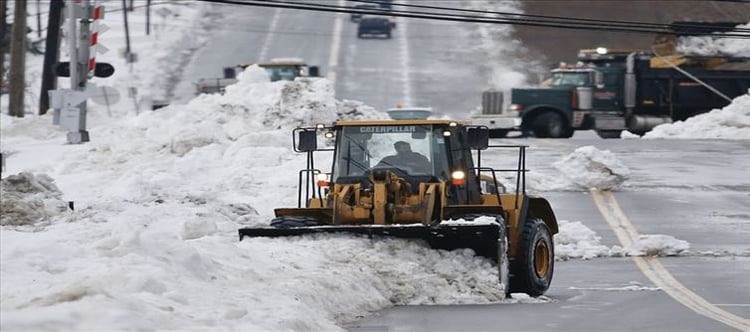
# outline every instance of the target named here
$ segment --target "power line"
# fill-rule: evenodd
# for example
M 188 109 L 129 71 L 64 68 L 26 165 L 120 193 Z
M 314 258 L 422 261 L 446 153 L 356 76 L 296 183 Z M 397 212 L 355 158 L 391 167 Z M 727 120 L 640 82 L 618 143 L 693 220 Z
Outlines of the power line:
M 583 18 L 575 18 L 555 16 L 524 14 L 507 12 L 480 10 L 457 8 L 424 5 L 404 4 L 399 4 L 378 0 L 349 0 L 356 2 L 374 4 L 378 5 L 387 4 L 394 6 L 413 8 L 433 9 L 447 11 L 487 14 L 492 14 L 522 17 L 550 19 L 555 21 L 543 21 L 550 23 L 575 23 L 582 22 L 603 23 L 609 26 L 640 27 L 664 29 L 672 29 L 671 25 L 667 24 L 643 22 L 631 21 L 607 20 Z M 688 22 L 681 22 L 679 26 L 685 28 L 692 28 L 700 30 L 715 29 L 726 29 L 727 27 L 722 25 L 702 24 L 691 24 Z M 731 31 L 738 32 L 750 32 L 750 29 L 740 28 L 736 28 Z M 750 0 L 723 0 L 726 1 L 750 1 Z
M 492 18 L 467 15 L 411 11 L 374 9 L 364 9 L 351 7 L 304 3 L 291 1 L 257 0 L 238 1 L 234 0 L 201 0 L 209 2 L 236 5 L 305 10 L 324 12 L 369 14 L 374 15 L 427 19 L 458 22 L 502 24 L 510 24 L 543 27 L 571 29 L 638 33 L 657 34 L 666 34 L 681 35 L 667 28 L 648 28 L 636 26 L 615 26 L 600 24 L 569 22 L 553 22 L 537 20 L 527 20 L 507 18 Z M 726 33 L 721 35 L 715 35 L 715 37 L 728 38 L 750 38 L 750 34 L 738 33 Z

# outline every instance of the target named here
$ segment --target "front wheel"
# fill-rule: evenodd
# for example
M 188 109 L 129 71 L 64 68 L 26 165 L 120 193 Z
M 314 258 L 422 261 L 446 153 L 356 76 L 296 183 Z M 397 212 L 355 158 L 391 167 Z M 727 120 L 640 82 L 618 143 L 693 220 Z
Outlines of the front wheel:
M 554 268 L 554 250 L 551 233 L 542 219 L 534 218 L 526 221 L 520 236 L 519 250 L 516 258 L 511 265 L 510 288 L 510 292 L 522 292 L 534 297 L 542 295 L 546 292 L 550 285 L 552 279 Z

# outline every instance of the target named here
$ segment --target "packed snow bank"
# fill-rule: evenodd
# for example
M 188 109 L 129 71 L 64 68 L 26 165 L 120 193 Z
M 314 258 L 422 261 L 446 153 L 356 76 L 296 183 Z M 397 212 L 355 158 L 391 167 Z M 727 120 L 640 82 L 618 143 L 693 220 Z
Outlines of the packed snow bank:
M 585 189 L 608 190 L 615 190 L 630 176 L 630 171 L 625 165 L 621 163 L 613 153 L 607 150 L 600 150 L 592 146 L 584 146 L 577 149 L 553 165 L 571 183 L 579 188 Z
M 734 99 L 733 102 L 722 109 L 715 109 L 710 112 L 698 115 L 675 123 L 659 125 L 642 137 L 645 139 L 669 139 L 673 138 L 682 139 L 719 139 L 746 140 L 750 139 L 750 94 L 745 94 Z
M 67 210 L 67 203 L 61 199 L 62 194 L 55 184 L 53 179 L 43 174 L 22 173 L 3 178 L 0 183 L 0 226 L 38 225 L 46 223 Z
M 613 256 L 617 255 L 618 249 L 614 250 L 604 245 L 600 244 L 601 237 L 597 236 L 595 232 L 579 221 L 572 222 L 565 220 L 558 220 L 559 233 L 554 236 L 555 250 L 555 256 L 557 260 L 567 260 L 573 258 L 589 259 L 597 257 Z
M 750 40 L 739 38 L 717 38 L 710 36 L 691 36 L 687 37 L 682 37 L 678 38 L 677 52 L 688 55 L 711 56 L 747 56 L 750 52 Z M 742 29 L 750 29 L 750 22 L 749 24 L 739 25 L 735 28 Z
M 572 222 L 565 220 L 558 220 L 559 232 L 554 237 L 556 260 L 565 260 L 577 258 L 584 259 L 589 259 L 597 257 L 649 256 L 674 256 L 689 255 L 690 244 L 686 241 L 677 239 L 672 236 L 659 234 L 647 235 L 641 235 L 629 246 L 624 248 L 618 245 L 608 247 L 600 243 L 601 239 L 596 233 L 579 221 Z
M 629 247 L 625 248 L 627 255 L 632 256 L 675 256 L 683 253 L 687 253 L 690 247 L 689 243 L 686 241 L 677 239 L 668 235 L 640 235 L 638 239 Z

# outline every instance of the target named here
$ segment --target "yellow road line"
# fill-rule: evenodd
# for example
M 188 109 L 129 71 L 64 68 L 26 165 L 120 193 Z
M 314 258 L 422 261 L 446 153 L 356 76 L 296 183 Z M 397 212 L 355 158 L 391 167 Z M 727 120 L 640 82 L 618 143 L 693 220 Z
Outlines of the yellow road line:
M 635 264 L 649 280 L 666 292 L 672 298 L 697 313 L 742 331 L 750 331 L 750 321 L 722 309 L 715 305 L 710 303 L 680 283 L 661 263 L 657 257 L 632 257 Z M 590 192 L 593 200 L 605 220 L 613 230 L 621 245 L 626 248 L 633 244 L 640 236 L 633 224 L 627 218 L 611 192 L 607 191 L 603 192 L 592 190 Z

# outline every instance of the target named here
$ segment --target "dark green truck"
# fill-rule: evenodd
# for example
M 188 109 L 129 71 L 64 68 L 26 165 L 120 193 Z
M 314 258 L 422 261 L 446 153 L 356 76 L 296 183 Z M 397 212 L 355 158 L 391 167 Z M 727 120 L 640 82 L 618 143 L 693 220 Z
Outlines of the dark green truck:
M 473 120 L 489 127 L 494 137 L 502 137 L 512 130 L 519 130 L 526 134 L 544 138 L 570 138 L 576 130 L 595 130 L 603 138 L 619 137 L 623 129 L 640 135 L 661 124 L 685 119 L 694 115 L 725 106 L 735 97 L 747 93 L 750 86 L 750 58 L 689 57 L 681 56 L 659 57 L 649 52 L 611 52 L 601 49 L 580 51 L 578 65 L 553 69 L 544 87 L 512 89 L 508 106 L 500 111 L 487 111 L 484 106 L 481 114 L 475 115 Z

